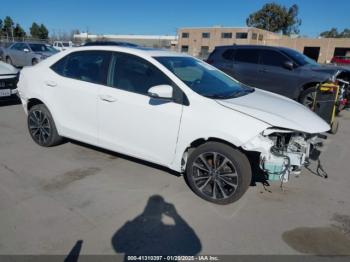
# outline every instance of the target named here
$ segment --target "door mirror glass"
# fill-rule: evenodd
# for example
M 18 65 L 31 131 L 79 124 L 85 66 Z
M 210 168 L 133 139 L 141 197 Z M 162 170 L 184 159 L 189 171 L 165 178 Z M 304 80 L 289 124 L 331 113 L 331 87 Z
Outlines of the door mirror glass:
M 173 98 L 173 87 L 169 85 L 159 85 L 151 87 L 148 91 L 148 95 L 152 98 L 161 99 L 165 99 L 169 100 Z
M 287 61 L 286 62 L 285 61 L 283 65 L 286 69 L 290 70 L 293 70 L 294 66 L 292 62 L 291 61 Z
M 29 52 L 29 49 L 28 48 L 24 48 L 23 51 L 27 53 Z

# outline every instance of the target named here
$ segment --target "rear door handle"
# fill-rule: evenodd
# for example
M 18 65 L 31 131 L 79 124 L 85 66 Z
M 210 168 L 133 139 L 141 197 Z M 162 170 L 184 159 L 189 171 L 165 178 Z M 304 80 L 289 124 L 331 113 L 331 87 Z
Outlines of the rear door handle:
M 50 81 L 45 81 L 45 84 L 48 86 L 53 87 L 57 86 L 57 83 L 54 81 L 48 80 Z
M 114 97 L 110 95 L 101 95 L 99 96 L 102 101 L 110 102 L 114 102 L 118 100 Z

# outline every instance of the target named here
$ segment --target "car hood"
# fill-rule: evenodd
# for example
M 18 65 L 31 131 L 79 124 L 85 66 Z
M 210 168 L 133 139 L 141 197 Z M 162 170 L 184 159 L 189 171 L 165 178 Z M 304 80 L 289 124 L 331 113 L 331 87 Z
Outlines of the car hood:
M 342 66 L 328 65 L 324 65 L 314 66 L 312 65 L 308 67 L 313 71 L 321 73 L 324 73 L 332 75 L 336 73 L 336 72 L 340 70 L 341 71 L 350 71 L 349 68 L 344 67 Z
M 269 124 L 272 126 L 294 130 L 312 134 L 325 132 L 329 130 L 330 128 L 326 122 L 313 112 L 304 106 L 288 98 L 265 91 L 256 88 L 255 91 L 247 95 L 236 98 L 221 100 L 215 100 L 220 104 L 231 109 L 238 111 L 260 120 Z
M 17 69 L 11 65 L 8 64 L 0 61 L 0 75 L 5 75 L 16 74 L 18 73 L 18 69 Z

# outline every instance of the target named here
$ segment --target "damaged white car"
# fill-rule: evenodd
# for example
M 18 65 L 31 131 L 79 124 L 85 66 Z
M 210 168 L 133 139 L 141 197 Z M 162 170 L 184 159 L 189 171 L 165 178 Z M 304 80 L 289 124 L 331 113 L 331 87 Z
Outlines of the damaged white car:
M 287 181 L 291 174 L 298 173 L 309 160 L 310 153 L 318 143 L 317 135 L 330 129 L 329 125 L 315 114 L 303 106 L 289 99 L 264 91 L 247 87 L 213 67 L 190 56 L 164 51 L 138 48 L 110 46 L 79 47 L 56 55 L 31 68 L 24 68 L 21 73 L 19 83 L 19 92 L 25 111 L 28 116 L 28 128 L 31 136 L 37 144 L 48 147 L 59 144 L 66 137 L 128 155 L 161 165 L 184 174 L 189 185 L 196 194 L 206 200 L 219 204 L 227 204 L 238 200 L 248 188 L 252 177 L 251 165 L 259 165 L 261 169 L 271 175 L 276 176 L 282 181 Z M 250 162 L 247 156 L 250 151 L 259 154 L 260 161 Z

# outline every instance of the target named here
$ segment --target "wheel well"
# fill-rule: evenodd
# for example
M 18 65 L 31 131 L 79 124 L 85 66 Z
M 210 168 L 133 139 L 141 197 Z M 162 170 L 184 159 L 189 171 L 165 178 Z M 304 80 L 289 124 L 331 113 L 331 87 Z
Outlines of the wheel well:
M 309 82 L 311 83 L 307 83 L 303 85 L 302 89 L 303 91 L 309 88 L 314 87 L 318 84 L 320 83 L 318 82 Z
M 34 106 L 40 104 L 44 104 L 41 100 L 33 98 L 34 99 L 30 99 L 27 104 L 27 109 L 29 110 Z
M 240 149 L 238 147 L 233 144 L 228 142 L 225 140 L 218 138 L 213 137 L 209 137 L 208 139 L 201 138 L 197 139 L 190 144 L 185 150 L 183 153 L 182 158 L 181 164 L 183 171 L 186 166 L 188 157 L 196 148 L 208 142 L 218 142 L 232 147 L 236 149 Z

